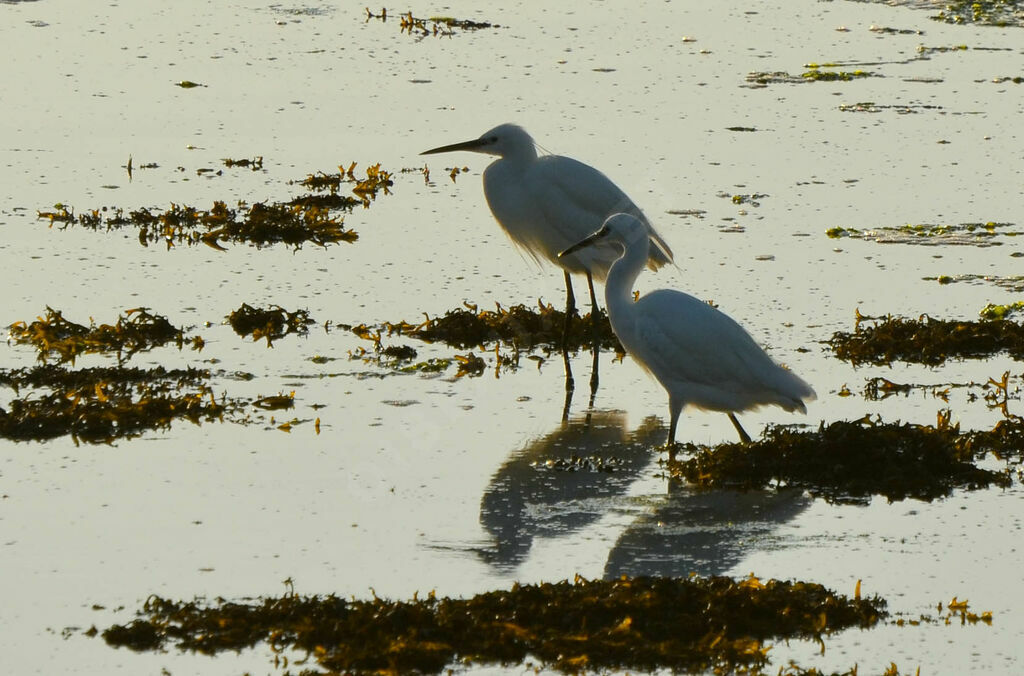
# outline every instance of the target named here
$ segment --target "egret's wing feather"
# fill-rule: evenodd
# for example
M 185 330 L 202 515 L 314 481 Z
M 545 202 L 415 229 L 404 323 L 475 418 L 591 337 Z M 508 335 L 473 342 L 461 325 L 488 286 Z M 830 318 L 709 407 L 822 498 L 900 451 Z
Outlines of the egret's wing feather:
M 813 396 L 813 390 L 795 375 L 777 365 L 742 327 L 726 315 L 691 296 L 674 291 L 662 290 L 647 295 L 638 302 L 635 323 L 634 352 L 640 361 L 646 362 L 646 368 L 668 388 L 685 389 L 684 399 L 697 406 L 721 410 L 741 410 L 763 404 L 777 404 L 787 409 L 802 408 L 801 399 Z
M 547 219 L 562 230 L 562 236 L 572 240 L 566 246 L 576 243 L 599 228 L 608 216 L 617 213 L 627 213 L 634 216 L 644 224 L 650 236 L 657 243 L 651 245 L 650 266 L 654 269 L 672 261 L 672 252 L 666 241 L 656 232 L 643 212 L 620 188 L 599 170 L 568 157 L 558 156 L 545 156 L 537 159 L 535 177 L 538 183 L 531 186 L 545 197 L 541 202 Z M 600 261 L 605 269 L 620 253 L 614 247 L 606 246 L 601 249 Z M 603 277 L 606 270 L 601 270 L 599 274 Z

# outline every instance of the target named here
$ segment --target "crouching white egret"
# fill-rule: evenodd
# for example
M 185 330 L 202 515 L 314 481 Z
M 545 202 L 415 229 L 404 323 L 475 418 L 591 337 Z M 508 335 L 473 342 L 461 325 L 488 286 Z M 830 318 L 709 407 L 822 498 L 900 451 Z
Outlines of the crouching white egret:
M 620 256 L 612 265 L 606 280 L 605 301 L 612 328 L 628 354 L 661 383 L 669 394 L 670 422 L 668 437 L 670 459 L 674 459 L 674 440 L 679 416 L 685 405 L 727 413 L 745 443 L 751 441 L 733 413 L 774 404 L 788 411 L 807 412 L 804 401 L 816 398 L 814 390 L 798 376 L 775 363 L 739 324 L 725 314 L 692 296 L 675 290 L 657 290 L 646 294 L 634 302 L 632 288 L 648 257 L 648 236 L 645 224 L 630 214 L 614 214 L 598 230 L 560 254 L 568 256 L 601 242 L 615 245 Z
M 614 246 L 600 243 L 583 251 L 559 254 L 597 229 L 611 215 L 619 212 L 631 214 L 643 227 L 647 245 L 641 248 L 644 261 L 652 270 L 672 261 L 672 253 L 666 242 L 652 227 L 642 212 L 628 196 L 600 171 L 571 158 L 555 155 L 538 155 L 534 140 L 522 127 L 512 124 L 501 124 L 476 139 L 426 150 L 421 155 L 460 151 L 470 151 L 499 156 L 482 174 L 486 200 L 495 218 L 513 242 L 539 262 L 543 257 L 563 268 L 567 292 L 566 325 L 576 305 L 569 273 L 586 274 L 593 310 L 598 309 L 592 279 L 603 280 L 619 254 Z

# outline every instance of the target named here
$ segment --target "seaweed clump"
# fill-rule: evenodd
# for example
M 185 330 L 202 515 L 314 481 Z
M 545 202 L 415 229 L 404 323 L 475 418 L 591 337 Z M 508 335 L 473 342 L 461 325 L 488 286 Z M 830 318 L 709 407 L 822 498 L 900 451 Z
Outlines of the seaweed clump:
M 367 167 L 364 178 L 359 178 L 354 174 L 357 162 L 352 162 L 347 169 L 343 166 L 338 167 L 338 173 L 329 174 L 322 172 L 311 174 L 298 183 L 307 189 L 310 193 L 295 198 L 289 203 L 294 206 L 340 209 L 351 211 L 357 206 L 368 208 L 379 192 L 385 195 L 390 194 L 389 188 L 393 185 L 392 174 L 382 169 L 380 163 Z M 356 197 L 340 194 L 342 184 L 351 184 L 351 192 Z
M 59 202 L 52 210 L 38 210 L 37 216 L 66 227 L 76 225 L 97 231 L 110 231 L 133 227 L 137 229 L 139 243 L 145 246 L 162 242 L 169 249 L 176 245 L 192 246 L 202 243 L 218 250 L 225 250 L 224 243 L 247 243 L 259 247 L 282 243 L 298 249 L 306 242 L 321 246 L 358 240 L 357 232 L 344 227 L 344 216 L 331 213 L 338 210 L 350 211 L 359 204 L 367 208 L 379 193 L 390 194 L 391 173 L 381 168 L 379 163 L 366 168 L 366 178 L 357 178 L 354 172 L 357 163 L 353 163 L 346 169 L 339 167 L 339 174 L 312 174 L 299 183 L 311 191 L 286 202 L 238 202 L 234 209 L 218 199 L 208 210 L 173 203 L 164 211 L 142 208 L 126 213 L 124 209 L 103 207 L 78 214 Z M 223 160 L 227 166 L 248 166 L 254 170 L 262 170 L 264 159 L 260 156 L 252 160 Z M 351 183 L 354 197 L 338 194 L 342 183 Z
M 450 310 L 443 316 L 432 318 L 427 314 L 425 321 L 417 325 L 402 321 L 396 323 L 386 322 L 374 331 L 364 324 L 348 328 L 362 337 L 384 334 L 410 337 L 429 342 L 441 342 L 454 347 L 465 349 L 500 342 L 511 345 L 515 350 L 531 350 L 540 346 L 550 349 L 562 348 L 566 314 L 539 300 L 536 310 L 521 304 L 506 308 L 497 303 L 495 310 L 480 310 L 475 304 L 465 303 L 464 307 Z M 606 314 L 600 310 L 595 322 L 589 314 L 581 317 L 574 314 L 571 319 L 566 344 L 567 349 L 576 350 L 594 345 L 624 353 L 612 330 Z
M 0 407 L 0 436 L 17 441 L 40 441 L 70 435 L 75 442 L 110 443 L 119 438 L 133 438 L 148 430 L 168 428 L 174 419 L 185 419 L 197 424 L 203 421 L 219 420 L 233 406 L 228 401 L 217 402 L 206 383 L 209 371 L 194 368 L 169 370 L 159 367 L 148 369 L 118 367 L 81 369 L 73 371 L 54 365 L 41 365 L 34 368 L 0 372 L 0 382 L 19 391 L 27 387 L 37 390 L 34 394 L 11 400 L 6 411 Z
M 515 586 L 465 599 L 437 598 L 434 593 L 409 601 L 371 600 L 367 601 L 293 594 L 241 603 L 223 600 L 175 602 L 151 595 L 134 622 L 105 629 L 101 634 L 109 645 L 156 651 L 168 643 L 208 655 L 271 641 L 275 650 L 291 648 L 308 652 L 324 668 L 334 672 L 438 673 L 453 662 L 516 664 L 532 658 L 565 672 L 577 673 L 585 669 L 668 669 L 687 670 L 758 668 L 768 663 L 766 639 L 813 638 L 850 627 L 871 627 L 887 615 L 883 598 L 849 599 L 814 583 L 720 577 L 680 579 L 646 577 L 591 581 L 578 576 L 572 581 Z
M 307 310 L 299 310 L 290 312 L 279 306 L 274 306 L 266 309 L 256 308 L 244 303 L 239 308 L 225 317 L 234 331 L 241 336 L 252 336 L 254 341 L 266 338 L 268 348 L 272 346 L 273 341 L 293 333 L 301 335 L 308 333 L 308 326 L 316 321 L 311 319 Z
M 1019 455 L 1024 432 L 1021 420 L 1002 420 L 992 431 L 961 433 L 957 426 L 949 425 L 949 412 L 941 412 L 937 426 L 885 423 L 867 417 L 856 421 L 837 421 L 812 432 L 802 432 L 783 426 L 768 427 L 761 439 L 749 444 L 723 444 L 714 448 L 685 445 L 692 457 L 669 465 L 671 475 L 702 486 L 753 489 L 774 485 L 800 488 L 833 502 L 865 503 L 873 495 L 883 495 L 891 501 L 913 498 L 928 501 L 947 496 L 956 488 L 978 488 L 1010 485 L 1009 472 L 995 472 L 977 467 L 973 462 L 991 451 L 998 456 Z
M 93 322 L 87 327 L 64 318 L 62 312 L 47 306 L 45 315 L 30 323 L 19 321 L 9 326 L 9 340 L 17 344 L 31 344 L 37 348 L 39 361 L 46 363 L 50 355 L 55 355 L 58 363 L 74 362 L 77 356 L 84 353 L 117 352 L 118 363 L 123 363 L 137 353 L 172 343 L 180 349 L 187 343 L 195 350 L 201 350 L 205 343 L 200 336 L 186 337 L 183 330 L 172 325 L 166 317 L 150 313 L 148 309 L 143 307 L 126 310 L 113 325 L 103 324 L 97 326 Z
M 854 332 L 835 332 L 828 344 L 838 358 L 857 366 L 863 364 L 888 365 L 897 360 L 934 366 L 955 358 L 982 358 L 1004 351 L 1014 359 L 1024 359 L 1024 326 L 1015 322 L 1003 319 L 977 321 L 939 320 L 923 315 L 917 320 L 892 316 L 870 317 L 862 315 L 857 311 Z

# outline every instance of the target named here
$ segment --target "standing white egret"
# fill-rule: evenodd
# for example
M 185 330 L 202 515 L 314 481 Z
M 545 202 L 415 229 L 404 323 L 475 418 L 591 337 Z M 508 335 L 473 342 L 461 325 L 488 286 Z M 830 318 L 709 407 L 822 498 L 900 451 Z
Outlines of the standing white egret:
M 601 242 L 611 243 L 620 250 L 620 258 L 614 262 L 607 277 L 605 292 L 606 307 L 613 330 L 628 353 L 663 385 L 669 394 L 670 420 L 668 439 L 670 459 L 674 459 L 675 432 L 681 411 L 687 405 L 727 413 L 745 443 L 751 441 L 733 413 L 774 404 L 788 411 L 806 412 L 804 401 L 816 398 L 814 390 L 798 376 L 775 363 L 739 324 L 725 314 L 692 296 L 675 290 L 655 290 L 634 301 L 632 288 L 647 259 L 646 226 L 631 215 L 615 214 L 607 219 L 599 230 L 562 252 L 567 256 Z
M 426 150 L 421 155 L 458 151 L 471 151 L 500 156 L 482 173 L 486 200 L 495 218 L 514 243 L 539 261 L 544 258 L 563 268 L 567 292 L 566 325 L 576 305 L 569 273 L 586 274 L 593 310 L 597 308 L 592 279 L 603 280 L 618 255 L 615 247 L 602 244 L 578 253 L 564 256 L 558 254 L 595 230 L 613 213 L 629 213 L 642 223 L 649 243 L 644 250 L 644 261 L 652 270 L 672 261 L 672 251 L 631 199 L 600 171 L 571 158 L 554 155 L 538 155 L 534 140 L 522 127 L 512 124 L 501 124 L 476 139 Z

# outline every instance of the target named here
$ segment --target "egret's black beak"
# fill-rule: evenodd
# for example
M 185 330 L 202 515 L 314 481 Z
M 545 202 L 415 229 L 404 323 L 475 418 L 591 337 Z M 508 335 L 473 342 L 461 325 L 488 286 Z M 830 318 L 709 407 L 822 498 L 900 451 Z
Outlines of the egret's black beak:
M 581 249 L 591 245 L 609 234 L 609 229 L 603 225 L 600 229 L 579 242 L 571 246 L 558 254 L 558 257 L 561 258 L 571 254 Z
M 476 151 L 483 146 L 488 145 L 489 141 L 485 139 L 475 139 L 473 140 L 438 147 L 419 153 L 422 155 L 434 154 L 457 151 Z

